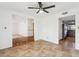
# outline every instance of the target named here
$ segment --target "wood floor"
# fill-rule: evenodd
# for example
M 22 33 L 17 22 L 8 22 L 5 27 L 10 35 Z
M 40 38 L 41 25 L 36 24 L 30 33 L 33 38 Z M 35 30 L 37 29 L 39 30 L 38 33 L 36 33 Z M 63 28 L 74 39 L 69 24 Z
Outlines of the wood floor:
M 70 50 L 66 50 L 64 49 L 63 51 L 61 46 L 54 43 L 49 42 L 42 40 L 37 40 L 39 41 L 31 42 L 29 43 L 24 45 L 18 46 L 15 47 L 2 50 L 0 50 L 0 56 L 3 57 L 73 57 L 71 56 L 75 57 L 79 57 L 79 51 L 74 49 Z
M 75 40 L 74 39 L 76 38 L 71 37 L 67 37 L 64 41 L 64 39 L 59 41 L 59 43 L 62 47 L 62 49 L 75 49 Z
M 59 40 L 59 44 L 61 45 L 63 49 L 75 49 L 75 31 L 71 30 L 70 30 L 66 33 L 68 34 L 64 37 L 62 37 L 64 38 Z
M 23 44 L 28 44 L 29 42 L 33 42 L 34 41 L 34 37 L 32 36 L 28 36 L 30 37 L 23 37 L 13 38 L 13 47 L 18 46 L 25 45 Z

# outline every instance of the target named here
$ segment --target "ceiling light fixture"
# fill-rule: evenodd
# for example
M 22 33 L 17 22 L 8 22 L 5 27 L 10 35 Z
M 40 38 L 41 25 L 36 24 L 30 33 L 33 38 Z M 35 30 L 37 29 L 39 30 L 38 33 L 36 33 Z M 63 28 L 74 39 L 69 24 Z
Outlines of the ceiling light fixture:
M 40 11 L 39 13 L 43 13 L 45 11 L 41 10 Z
M 50 13 L 45 9 L 54 8 L 55 6 L 56 5 L 52 5 L 44 7 L 43 6 L 42 2 L 38 2 L 38 7 L 27 7 L 30 9 L 37 9 L 39 10 L 35 13 L 39 14 L 37 13 L 44 13 L 42 12 Z

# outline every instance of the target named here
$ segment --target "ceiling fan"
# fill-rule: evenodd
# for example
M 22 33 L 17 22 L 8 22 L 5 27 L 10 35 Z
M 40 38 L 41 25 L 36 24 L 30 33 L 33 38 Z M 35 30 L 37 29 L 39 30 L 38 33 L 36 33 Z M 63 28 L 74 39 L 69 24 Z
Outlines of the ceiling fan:
M 49 13 L 46 9 L 52 8 L 56 6 L 55 5 L 47 6 L 48 7 L 43 7 L 43 6 L 42 2 L 38 2 L 39 7 L 28 7 L 28 9 L 38 9 L 37 13 L 36 11 L 37 14 L 40 13 L 44 12 Z

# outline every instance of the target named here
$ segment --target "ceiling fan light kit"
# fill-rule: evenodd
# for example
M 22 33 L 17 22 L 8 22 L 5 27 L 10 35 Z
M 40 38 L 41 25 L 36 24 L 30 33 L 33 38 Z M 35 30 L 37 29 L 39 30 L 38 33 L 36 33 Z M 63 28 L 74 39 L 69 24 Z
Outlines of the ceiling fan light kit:
M 38 2 L 39 7 L 28 7 L 28 9 L 37 9 L 39 10 L 35 13 L 39 14 L 37 13 L 43 13 L 44 12 L 49 13 L 46 9 L 52 8 L 56 6 L 55 5 L 47 6 L 48 7 L 43 7 L 43 6 L 42 2 Z
M 39 13 L 43 13 L 45 11 L 41 10 L 40 11 Z

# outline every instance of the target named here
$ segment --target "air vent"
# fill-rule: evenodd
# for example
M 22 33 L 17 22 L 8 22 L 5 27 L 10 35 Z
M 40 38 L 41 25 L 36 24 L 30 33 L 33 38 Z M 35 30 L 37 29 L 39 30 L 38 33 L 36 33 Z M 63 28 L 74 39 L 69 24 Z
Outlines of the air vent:
M 68 12 L 63 12 L 62 15 L 68 14 Z

